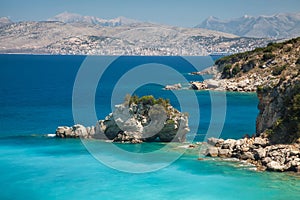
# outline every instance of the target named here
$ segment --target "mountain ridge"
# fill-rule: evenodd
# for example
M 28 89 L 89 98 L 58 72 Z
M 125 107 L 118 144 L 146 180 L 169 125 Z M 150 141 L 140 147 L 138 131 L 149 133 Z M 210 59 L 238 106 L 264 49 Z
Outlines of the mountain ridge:
M 14 22 L 10 20 L 9 17 L 0 17 L 0 26 L 2 26 L 13 23 Z
M 23 53 L 83 55 L 207 55 L 214 52 L 222 52 L 226 51 L 239 52 L 245 51 L 260 46 L 266 46 L 271 40 L 249 38 L 241 38 L 235 35 L 203 29 L 174 27 L 165 25 L 146 23 L 139 23 L 112 27 L 110 26 L 93 25 L 84 23 L 67 23 L 56 21 L 30 22 L 19 22 L 0 27 L 0 53 Z
M 67 23 L 84 23 L 92 25 L 96 25 L 113 27 L 132 24 L 139 23 L 140 23 L 140 21 L 133 19 L 131 19 L 121 16 L 118 17 L 113 19 L 104 19 L 93 16 L 84 16 L 76 13 L 64 12 L 63 12 L 51 18 L 47 19 L 47 21 L 57 21 Z
M 298 13 L 280 13 L 272 15 L 267 15 L 253 16 L 245 15 L 241 17 L 225 20 L 220 19 L 216 17 L 210 16 L 200 24 L 194 27 L 201 28 L 205 28 L 207 29 L 230 33 L 240 36 L 248 37 L 267 38 L 274 38 L 278 39 L 285 38 L 291 38 L 300 36 L 300 12 Z

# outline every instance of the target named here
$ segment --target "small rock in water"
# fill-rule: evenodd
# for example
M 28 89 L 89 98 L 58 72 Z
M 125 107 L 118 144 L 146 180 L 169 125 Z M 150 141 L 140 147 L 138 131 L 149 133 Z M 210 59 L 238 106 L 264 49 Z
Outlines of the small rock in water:
M 182 88 L 181 84 L 179 83 L 177 84 L 171 85 L 167 85 L 165 86 L 165 90 L 178 90 Z

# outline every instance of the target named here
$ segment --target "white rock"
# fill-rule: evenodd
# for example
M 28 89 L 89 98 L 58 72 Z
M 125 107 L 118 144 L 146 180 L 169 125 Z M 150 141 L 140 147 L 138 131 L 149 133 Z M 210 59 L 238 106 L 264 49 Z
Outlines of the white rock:
M 214 89 L 219 87 L 220 85 L 219 81 L 218 81 L 211 79 L 207 79 L 209 80 L 205 80 L 204 82 L 207 86 L 208 89 Z

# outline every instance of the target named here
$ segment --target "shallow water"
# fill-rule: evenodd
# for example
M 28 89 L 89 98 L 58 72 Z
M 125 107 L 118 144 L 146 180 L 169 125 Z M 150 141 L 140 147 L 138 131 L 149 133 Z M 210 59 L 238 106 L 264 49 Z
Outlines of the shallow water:
M 264 173 L 252 171 L 250 166 L 243 166 L 237 162 L 227 162 L 210 159 L 202 161 L 197 160 L 199 154 L 199 150 L 190 150 L 182 155 L 184 149 L 181 144 L 148 143 L 135 145 L 123 144 L 112 144 L 91 140 L 82 142 L 78 139 L 61 139 L 45 137 L 46 134 L 53 133 L 58 125 L 73 125 L 72 104 L 72 94 L 74 81 L 78 70 L 85 57 L 81 56 L 39 56 L 17 55 L 0 55 L 0 154 L 0 184 L 1 188 L 0 199 L 297 199 L 300 195 L 300 178 L 292 174 Z M 195 107 L 200 109 L 200 122 L 190 116 L 190 126 L 193 131 L 188 136 L 189 141 L 202 141 L 212 120 L 217 124 L 219 119 L 211 119 L 211 94 L 206 91 L 195 92 L 188 90 L 177 91 L 185 98 L 179 102 L 171 91 L 162 90 L 162 85 L 150 84 L 136 89 L 135 93 L 141 95 L 151 94 L 157 97 L 169 98 L 172 104 L 181 110 L 180 103 L 188 105 L 182 111 L 188 110 L 191 116 L 196 115 Z M 226 116 L 224 127 L 221 132 L 221 137 L 228 138 L 240 138 L 246 133 L 252 135 L 255 131 L 255 118 L 257 114 L 257 98 L 255 94 L 226 93 Z M 111 89 L 110 84 L 115 80 L 106 77 L 102 80 L 105 84 L 97 89 L 95 109 L 99 118 L 103 118 L 112 110 L 106 103 L 111 98 L 107 93 Z M 181 59 L 172 57 L 146 57 L 146 60 L 170 63 L 177 63 L 175 67 L 189 80 L 202 78 L 188 75 L 189 72 Z M 126 57 L 118 61 L 123 67 L 133 63 L 137 64 L 143 61 L 145 57 Z M 132 171 L 153 171 L 147 173 L 127 173 L 119 170 Z M 197 98 L 197 104 L 190 103 L 190 97 L 195 94 Z M 145 155 L 153 153 L 152 159 L 145 159 L 136 155 Z M 114 153 L 115 149 L 136 154 L 122 154 Z M 215 97 L 224 97 L 224 93 L 215 92 Z M 120 87 L 124 91 L 131 87 L 130 84 Z M 170 84 L 177 80 L 169 76 Z M 107 164 L 117 166 L 118 170 L 107 166 Z M 218 108 L 220 100 L 216 98 L 216 108 Z M 161 168 L 158 170 L 150 170 L 154 168 Z M 124 97 L 120 97 L 120 103 Z
M 0 139 L 0 145 L 1 157 L 0 161 L 1 179 L 1 199 L 100 199 L 206 199 L 297 199 L 300 194 L 300 177 L 284 174 L 251 171 L 239 166 L 239 163 L 229 162 L 219 162 L 211 160 L 197 161 L 197 155 L 184 155 L 167 167 L 154 172 L 138 174 L 126 173 L 107 167 L 97 160 L 85 149 L 80 140 L 72 139 L 66 140 L 51 138 L 25 136 L 27 137 L 10 137 Z M 136 148 L 152 149 L 156 150 L 161 144 L 153 143 L 149 144 L 125 145 L 127 150 L 135 151 Z M 117 160 L 128 159 L 132 158 L 120 158 L 116 155 L 111 155 Z M 172 154 L 172 151 L 159 152 L 164 155 Z M 96 141 L 101 145 L 106 145 L 106 143 Z M 105 152 L 102 154 L 109 154 L 109 151 Z M 125 144 L 116 144 L 120 146 Z

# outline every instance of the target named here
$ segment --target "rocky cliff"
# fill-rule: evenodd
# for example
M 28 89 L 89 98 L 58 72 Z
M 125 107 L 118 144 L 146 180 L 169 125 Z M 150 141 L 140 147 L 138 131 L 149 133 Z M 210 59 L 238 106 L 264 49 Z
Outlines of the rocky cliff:
M 259 99 L 259 107 L 260 112 L 257 118 L 257 136 L 263 133 L 268 135 L 271 143 L 294 143 L 300 136 L 300 38 L 296 38 L 282 43 L 270 44 L 266 47 L 257 49 L 253 51 L 229 56 L 215 62 L 220 72 L 219 79 L 224 85 L 226 90 L 241 91 L 256 91 Z
M 258 48 L 252 51 L 232 55 L 224 57 L 216 61 L 214 66 L 207 70 L 194 73 L 200 75 L 209 73 L 214 75 L 214 79 L 209 79 L 202 82 L 191 82 L 191 88 L 197 90 L 219 90 L 245 92 L 257 92 L 259 103 L 258 107 L 260 112 L 257 118 L 256 135 L 264 134 L 269 136 L 270 143 L 294 143 L 300 136 L 300 47 L 300 38 L 296 38 L 291 40 L 280 43 L 270 43 L 266 48 Z
M 219 19 L 211 16 L 200 24 L 195 27 L 197 27 L 220 31 L 235 34 L 240 36 L 249 37 L 274 38 L 285 38 L 300 37 L 299 33 L 300 29 L 299 25 L 300 19 L 300 12 L 296 13 L 281 13 L 269 16 L 262 15 L 260 16 L 252 16 L 246 15 L 238 18 L 226 20 Z
M 103 119 L 97 122 L 96 126 L 92 127 L 85 127 L 81 125 L 74 125 L 73 127 L 61 126 L 56 129 L 56 136 L 62 138 L 93 138 L 98 139 L 111 140 L 114 142 L 124 142 L 135 143 L 159 141 L 164 142 L 184 142 L 186 138 L 186 134 L 189 132 L 188 119 L 187 115 L 180 112 L 170 105 L 168 100 L 161 99 L 156 99 L 152 96 L 144 96 L 140 98 L 136 96 L 131 97 L 127 96 L 124 103 L 115 106 L 115 110 Z
M 259 100 L 259 108 L 260 112 L 257 118 L 257 124 L 256 129 L 257 134 L 266 133 L 269 137 L 271 143 L 293 143 L 300 139 L 300 65 L 298 63 L 296 68 L 292 68 L 289 70 L 285 70 L 283 73 L 279 83 L 273 87 L 263 87 L 259 90 L 257 92 Z

